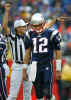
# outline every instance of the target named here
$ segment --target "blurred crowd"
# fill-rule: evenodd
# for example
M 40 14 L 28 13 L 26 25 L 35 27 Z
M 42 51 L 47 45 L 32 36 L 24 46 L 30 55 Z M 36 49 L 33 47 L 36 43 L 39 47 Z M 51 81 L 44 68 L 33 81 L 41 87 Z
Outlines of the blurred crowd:
M 62 49 L 62 57 L 65 61 L 65 62 L 62 72 L 63 72 L 62 79 L 63 80 L 64 80 L 62 84 L 66 87 L 63 87 L 67 90 L 65 91 L 69 91 L 66 89 L 70 89 L 71 87 L 71 74 L 68 73 L 71 73 L 71 72 L 69 68 L 71 67 L 71 0 L 0 0 L 0 24 L 2 24 L 2 20 L 4 15 L 4 6 L 6 2 L 10 2 L 12 4 L 12 8 L 10 12 L 9 23 L 8 22 L 9 27 L 13 27 L 13 21 L 19 17 L 19 16 L 23 18 L 25 21 L 29 23 L 30 21 L 30 19 L 33 13 L 37 12 L 41 12 L 44 16 L 46 20 L 47 23 L 51 21 L 51 19 L 52 21 L 54 17 L 66 16 L 67 18 L 68 19 L 63 22 L 57 22 L 51 27 L 53 28 L 57 28 L 60 32 L 62 36 L 62 41 L 61 45 Z M 66 99 L 66 97 L 62 99 L 60 100 L 68 100 L 68 96 Z M 67 75 L 69 75 L 68 77 L 67 79 Z M 63 90 L 59 90 L 60 92 Z M 67 92 L 66 93 L 67 95 Z
M 12 9 L 13 8 L 10 13 L 11 13 L 11 17 L 12 16 L 12 12 L 15 17 L 18 16 L 19 12 L 20 10 L 21 12 L 21 10 L 26 12 L 30 14 L 30 13 L 34 13 L 38 11 L 39 12 L 43 13 L 46 19 L 51 16 L 57 16 L 55 17 L 64 16 L 71 16 L 71 9 L 70 11 L 71 5 L 71 1 L 69 0 L 11 0 L 13 1 L 9 0 L 0 0 L 0 14 L 2 15 L 4 12 L 4 4 L 7 2 L 11 2 L 13 5 Z M 30 15 L 27 15 L 27 17 L 30 17 Z M 1 17 L 0 19 L 1 21 Z

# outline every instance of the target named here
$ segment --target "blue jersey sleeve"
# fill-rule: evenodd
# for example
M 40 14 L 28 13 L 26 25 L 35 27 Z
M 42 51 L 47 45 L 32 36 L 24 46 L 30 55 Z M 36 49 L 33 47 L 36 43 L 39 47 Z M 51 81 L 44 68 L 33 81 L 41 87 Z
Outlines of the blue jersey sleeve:
M 30 38 L 28 38 L 25 34 L 24 39 L 25 49 L 27 49 L 31 47 L 31 43 Z
M 59 33 L 60 32 L 56 33 L 56 34 L 53 38 L 53 45 L 55 50 L 60 50 L 61 48 L 60 44 L 62 39 L 61 38 L 61 37 Z

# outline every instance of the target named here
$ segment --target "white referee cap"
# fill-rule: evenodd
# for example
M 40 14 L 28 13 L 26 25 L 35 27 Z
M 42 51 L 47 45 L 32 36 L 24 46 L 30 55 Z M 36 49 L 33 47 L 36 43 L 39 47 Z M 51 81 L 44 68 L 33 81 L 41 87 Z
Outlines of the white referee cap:
M 24 23 L 26 22 L 22 19 L 19 19 L 15 21 L 14 24 L 14 28 L 16 28 L 21 26 L 25 26 L 29 23 Z

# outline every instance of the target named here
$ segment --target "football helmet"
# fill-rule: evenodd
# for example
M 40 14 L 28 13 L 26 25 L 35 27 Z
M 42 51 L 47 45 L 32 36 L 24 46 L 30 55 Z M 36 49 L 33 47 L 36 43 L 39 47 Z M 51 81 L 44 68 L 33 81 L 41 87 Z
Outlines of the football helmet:
M 36 14 L 32 15 L 31 22 L 31 27 L 33 30 L 34 31 L 37 33 L 41 33 L 45 28 L 45 21 L 43 15 L 40 13 L 34 13 Z

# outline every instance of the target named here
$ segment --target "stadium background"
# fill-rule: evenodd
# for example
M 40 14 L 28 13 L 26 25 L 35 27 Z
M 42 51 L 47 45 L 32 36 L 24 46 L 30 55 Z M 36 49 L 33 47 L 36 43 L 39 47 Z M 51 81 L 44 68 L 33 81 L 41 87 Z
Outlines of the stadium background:
M 2 19 L 4 15 L 4 5 L 6 2 L 7 1 L 11 1 L 13 5 L 12 4 L 12 8 L 10 12 L 9 23 L 9 27 L 12 27 L 13 23 L 13 22 L 19 15 L 20 11 L 25 10 L 25 12 L 28 12 L 28 15 L 27 13 L 23 16 L 29 18 L 30 18 L 33 12 L 34 13 L 38 11 L 41 12 L 44 16 L 47 22 L 47 23 L 52 20 L 53 20 L 52 16 L 57 17 L 61 16 L 65 16 L 70 17 L 69 20 L 70 18 L 69 22 L 68 20 L 60 23 L 58 22 L 57 22 L 51 27 L 53 28 L 57 28 L 61 34 L 62 36 L 62 40 L 63 40 L 61 44 L 62 48 L 62 57 L 63 55 L 62 59 L 63 58 L 62 62 L 62 66 L 69 62 L 71 62 L 71 4 L 71 0 L 0 0 L 0 24 L 2 24 Z M 58 85 L 58 84 L 55 77 L 55 59 L 54 61 L 54 80 L 53 93 L 56 97 L 56 100 L 59 100 Z M 9 57 L 8 62 L 10 69 L 10 73 L 8 77 L 6 83 L 7 81 L 7 91 L 9 95 L 10 82 L 10 78 L 12 70 L 11 68 L 12 62 L 11 57 L 9 52 Z M 23 84 L 21 84 L 21 86 L 18 96 L 17 100 L 23 100 L 23 87 L 22 89 Z M 31 97 L 32 95 L 32 100 L 36 100 L 35 91 L 34 92 L 34 88 L 33 86 Z M 68 77 L 70 77 L 69 81 L 71 82 L 71 76 Z M 69 80 L 66 78 L 64 78 L 64 80 Z M 26 9 L 26 10 L 24 9 L 25 7 Z

